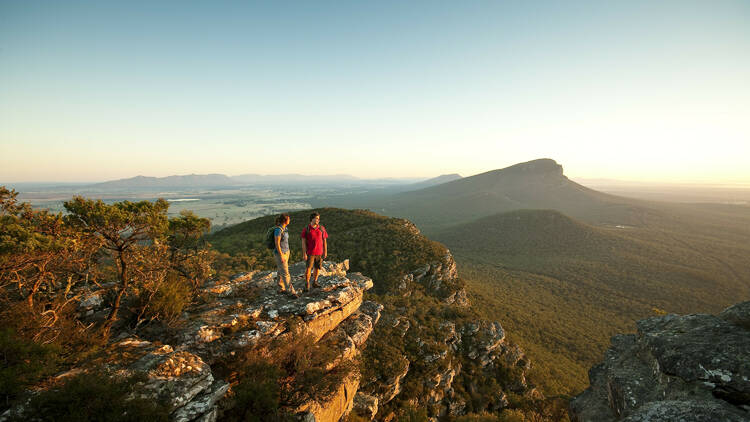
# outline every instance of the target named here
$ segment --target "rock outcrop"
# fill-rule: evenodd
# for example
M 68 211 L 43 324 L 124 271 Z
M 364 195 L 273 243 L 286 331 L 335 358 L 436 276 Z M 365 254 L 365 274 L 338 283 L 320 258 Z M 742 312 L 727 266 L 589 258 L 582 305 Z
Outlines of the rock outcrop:
M 302 325 L 303 330 L 318 340 L 338 327 L 344 320 L 357 313 L 356 319 L 362 327 L 349 328 L 351 333 L 360 328 L 368 334 L 359 333 L 365 338 L 372 330 L 371 317 L 357 312 L 363 302 L 364 292 L 372 287 L 372 280 L 358 273 L 347 274 L 348 261 L 338 264 L 325 263 L 320 272 L 319 282 L 322 287 L 298 298 L 276 292 L 276 273 L 267 271 L 240 274 L 227 283 L 207 285 L 203 290 L 208 299 L 188 312 L 188 327 L 182 332 L 180 342 L 184 348 L 205 357 L 208 363 L 225 356 L 240 347 L 252 346 L 266 342 L 286 332 L 291 318 Z M 303 283 L 304 263 L 297 263 L 289 269 L 298 290 Z
M 491 384 L 501 386 L 491 392 L 492 397 L 486 397 L 487 409 L 500 411 L 509 404 L 504 390 L 524 395 L 531 390 L 524 375 L 531 365 L 519 347 L 506 342 L 505 333 L 500 323 L 473 318 L 463 283 L 459 280 L 453 256 L 447 251 L 443 259 L 419 267 L 404 276 L 395 285 L 395 294 L 402 299 L 395 302 L 403 305 L 394 306 L 393 302 L 387 302 L 377 329 L 377 335 L 385 345 L 378 345 L 388 356 L 387 362 L 375 357 L 385 368 L 362 379 L 360 404 L 355 407 L 355 412 L 364 417 L 385 420 L 396 415 L 402 402 L 407 402 L 414 406 L 427 409 L 430 417 L 435 418 L 464 415 L 468 410 L 467 403 L 479 393 L 480 387 L 491 377 Z M 446 315 L 424 323 L 424 311 L 431 307 L 433 313 Z M 364 405 L 364 397 L 374 398 L 378 406 Z
M 446 250 L 446 254 L 439 261 L 431 262 L 413 270 L 402 278 L 398 285 L 402 295 L 407 296 L 411 294 L 414 287 L 414 283 L 421 285 L 425 290 L 427 294 L 440 298 L 445 303 L 451 305 L 453 304 L 465 307 L 470 305 L 465 289 L 459 281 L 455 260 L 450 252 Z
M 201 300 L 183 313 L 181 328 L 171 330 L 171 334 L 143 332 L 141 338 L 124 330 L 100 356 L 65 374 L 61 377 L 93 369 L 105 369 L 121 375 L 146 374 L 145 379 L 137 390 L 142 397 L 166 399 L 170 407 L 172 420 L 182 422 L 196 421 L 207 422 L 215 421 L 219 415 L 218 404 L 231 388 L 230 383 L 215 378 L 211 365 L 240 351 L 271 343 L 275 339 L 295 340 L 292 332 L 306 334 L 316 342 L 329 344 L 338 354 L 322 368 L 327 372 L 356 357 L 372 332 L 383 307 L 377 303 L 364 301 L 364 293 L 373 286 L 372 280 L 359 273 L 348 273 L 348 260 L 340 263 L 324 262 L 318 280 L 321 287 L 297 297 L 277 292 L 276 272 L 256 271 L 236 275 L 226 282 L 212 282 L 202 288 Z M 352 409 L 360 382 L 360 374 L 355 370 L 333 388 L 333 392 L 322 397 L 313 394 L 311 399 L 290 411 L 296 412 L 302 421 L 337 422 Z M 101 292 L 93 291 L 84 295 L 79 307 L 81 314 L 92 316 L 105 313 Z M 290 268 L 293 283 L 299 291 L 303 286 L 304 263 L 297 263 Z
M 743 302 L 727 309 L 717 316 L 703 314 L 682 316 L 670 315 L 638 321 L 636 335 L 619 335 L 612 338 L 612 346 L 606 353 L 604 361 L 589 371 L 590 387 L 571 402 L 571 415 L 574 421 L 682 421 L 686 422 L 709 421 L 750 421 L 750 302 Z

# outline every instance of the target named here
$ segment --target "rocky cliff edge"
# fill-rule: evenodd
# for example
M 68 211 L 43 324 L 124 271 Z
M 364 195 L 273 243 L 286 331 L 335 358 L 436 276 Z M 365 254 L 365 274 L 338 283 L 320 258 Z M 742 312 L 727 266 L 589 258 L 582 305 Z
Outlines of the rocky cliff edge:
M 274 271 L 255 271 L 236 275 L 228 282 L 210 283 L 202 289 L 202 300 L 183 313 L 181 327 L 161 341 L 152 341 L 124 332 L 103 353 L 80 367 L 57 376 L 58 380 L 89 370 L 104 369 L 122 375 L 142 374 L 146 376 L 139 389 L 142 397 L 166 400 L 171 411 L 170 420 L 182 422 L 196 421 L 209 422 L 217 420 L 220 412 L 218 404 L 232 389 L 231 383 L 217 378 L 211 368 L 212 364 L 241 350 L 247 350 L 284 336 L 293 339 L 292 330 L 305 333 L 318 342 L 334 340 L 339 354 L 325 366 L 327 370 L 354 358 L 365 343 L 380 315 L 381 306 L 371 302 L 363 302 L 364 292 L 372 287 L 372 280 L 359 273 L 348 273 L 348 260 L 340 263 L 324 262 L 319 279 L 321 287 L 299 297 L 278 293 Z M 324 397 L 315 397 L 292 410 L 301 420 L 335 422 L 351 410 L 359 384 L 359 374 L 355 372 L 344 379 L 338 387 Z M 104 302 L 96 299 L 101 292 L 93 291 L 81 303 L 81 313 L 93 315 L 107 310 L 97 308 Z M 304 262 L 290 267 L 293 282 L 299 291 L 303 285 Z M 13 409 L 0 416 L 1 421 L 11 413 L 22 409 Z
M 707 421 L 750 421 L 750 301 L 732 306 L 716 316 L 703 314 L 681 316 L 669 315 L 638 321 L 636 334 L 615 336 L 603 362 L 589 370 L 590 387 L 571 402 L 571 416 L 574 421 L 585 422 L 625 421 L 629 422 L 664 421 L 700 422 Z

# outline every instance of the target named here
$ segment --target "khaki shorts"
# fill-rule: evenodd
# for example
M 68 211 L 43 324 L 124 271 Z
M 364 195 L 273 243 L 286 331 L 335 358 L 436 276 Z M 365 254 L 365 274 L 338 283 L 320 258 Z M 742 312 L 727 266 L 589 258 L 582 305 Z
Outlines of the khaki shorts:
M 308 255 L 306 263 L 306 267 L 308 268 L 312 267 L 318 270 L 322 269 L 321 268 L 322 262 L 322 255 Z

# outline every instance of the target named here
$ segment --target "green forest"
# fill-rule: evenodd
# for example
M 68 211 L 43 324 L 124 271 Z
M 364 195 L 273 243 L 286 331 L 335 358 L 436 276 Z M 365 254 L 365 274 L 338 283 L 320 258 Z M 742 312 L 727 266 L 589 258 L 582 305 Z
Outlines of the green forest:
M 433 237 L 450 246 L 477 310 L 483 317 L 503 321 L 512 337 L 526 349 L 536 363 L 534 371 L 550 394 L 577 394 L 588 385 L 587 370 L 601 359 L 612 335 L 634 331 L 636 320 L 663 313 L 715 313 L 732 304 L 750 297 L 750 271 L 746 258 L 750 253 L 750 244 L 741 241 L 749 227 L 742 215 L 713 215 L 686 205 L 680 215 L 677 211 L 649 226 L 622 228 L 592 226 L 551 210 L 520 210 L 487 217 L 443 231 Z

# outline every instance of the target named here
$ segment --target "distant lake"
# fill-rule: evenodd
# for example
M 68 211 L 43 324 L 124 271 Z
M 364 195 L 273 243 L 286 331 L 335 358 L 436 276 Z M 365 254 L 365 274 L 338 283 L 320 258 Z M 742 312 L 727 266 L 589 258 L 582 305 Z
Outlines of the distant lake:
M 169 199 L 166 201 L 171 202 L 179 202 L 196 201 L 200 201 L 200 199 L 198 198 L 182 198 L 180 199 Z

